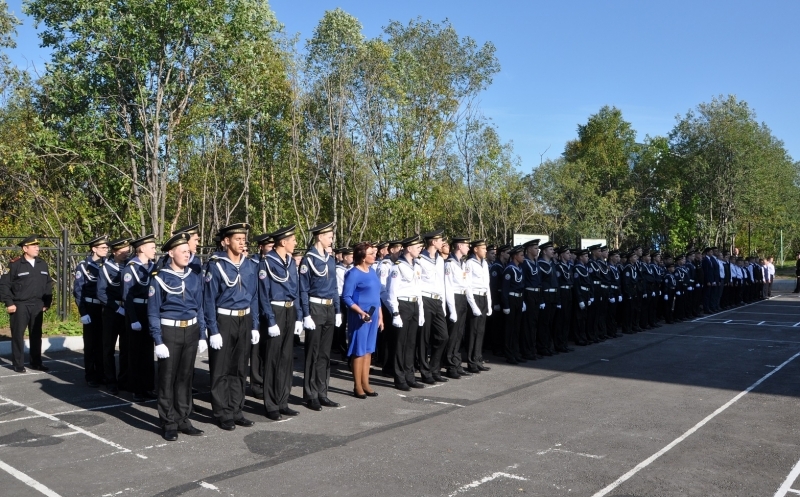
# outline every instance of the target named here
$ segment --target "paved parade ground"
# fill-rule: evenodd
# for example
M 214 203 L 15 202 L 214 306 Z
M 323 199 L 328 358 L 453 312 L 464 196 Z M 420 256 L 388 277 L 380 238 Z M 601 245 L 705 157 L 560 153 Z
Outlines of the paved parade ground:
M 489 495 L 590 496 L 779 496 L 800 494 L 800 405 L 800 300 L 783 280 L 771 300 L 609 341 L 543 360 L 512 366 L 488 355 L 492 371 L 405 393 L 391 388 L 391 382 L 373 370 L 372 383 L 381 396 L 364 400 L 353 399 L 351 378 L 343 364 L 334 365 L 331 399 L 343 403 L 341 408 L 313 412 L 302 406 L 302 349 L 295 349 L 295 378 L 292 401 L 301 415 L 278 422 L 266 420 L 261 403 L 248 397 L 245 414 L 257 424 L 226 433 L 210 421 L 207 353 L 197 357 L 194 425 L 206 431 L 203 437 L 180 436 L 178 442 L 163 441 L 154 402 L 131 404 L 128 392 L 117 396 L 84 385 L 81 353 L 69 352 L 47 354 L 48 373 L 15 374 L 4 357 L 0 371 L 0 496 L 264 496 L 268 495 L 451 496 Z

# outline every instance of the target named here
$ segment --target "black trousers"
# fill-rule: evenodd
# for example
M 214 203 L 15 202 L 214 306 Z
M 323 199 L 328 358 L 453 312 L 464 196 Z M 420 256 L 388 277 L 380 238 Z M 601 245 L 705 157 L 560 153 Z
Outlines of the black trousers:
M 169 358 L 158 360 L 158 412 L 162 427 L 166 430 L 173 430 L 191 427 L 190 417 L 193 408 L 192 397 L 192 381 L 195 361 L 199 339 L 199 325 L 195 324 L 184 328 L 168 326 L 162 326 L 162 338 L 169 351 Z
M 335 309 L 333 305 L 318 304 L 311 302 L 309 306 L 310 315 L 315 324 L 315 330 L 305 330 L 305 341 L 304 345 L 305 359 L 303 397 L 307 400 L 323 398 L 327 398 L 330 376 L 330 366 L 331 348 L 335 331 Z
M 419 328 L 416 346 L 416 364 L 423 379 L 427 379 L 441 374 L 441 360 L 446 348 L 448 340 L 448 329 L 444 310 L 443 301 L 423 296 L 423 305 L 425 324 Z M 430 360 L 426 357 L 430 349 Z
M 618 336 L 617 333 L 617 324 L 616 317 L 618 313 L 617 309 L 619 305 L 616 301 L 613 303 L 609 300 L 607 304 L 606 321 L 606 332 L 607 336 L 614 337 Z
M 86 381 L 94 381 L 100 383 L 105 381 L 103 362 L 103 306 L 99 304 L 87 303 L 84 304 L 87 310 L 87 314 L 90 318 L 91 322 L 83 325 L 84 357 L 85 377 Z
M 539 305 L 541 301 L 541 293 L 528 290 L 525 290 L 523 295 L 526 311 L 522 315 L 522 324 L 519 335 L 519 356 L 527 359 L 534 358 L 536 354 L 536 349 L 539 314 Z
M 556 311 L 557 311 L 556 304 L 555 302 L 552 303 L 545 303 L 545 308 L 539 310 L 539 315 L 536 341 L 538 354 L 543 355 L 546 353 L 552 353 L 554 349 L 552 336 L 554 328 Z
M 259 396 L 263 396 L 264 390 L 264 363 L 266 344 L 268 336 L 266 333 L 267 327 L 262 323 L 259 330 L 260 336 L 260 340 L 258 344 L 250 346 L 250 387 L 253 394 Z
M 347 307 L 343 300 L 340 299 L 340 308 L 342 315 L 342 324 L 334 329 L 331 342 L 329 357 L 331 352 L 336 352 L 342 360 L 347 360 L 348 345 L 347 342 Z M 308 336 L 306 330 L 306 337 Z M 316 318 L 315 320 L 314 319 L 316 325 Z
M 574 311 L 573 308 L 572 296 L 570 291 L 560 292 L 560 304 L 561 308 L 556 309 L 555 323 L 553 336 L 553 340 L 556 350 L 563 350 L 567 348 L 568 344 L 568 340 L 572 317 Z
M 111 308 L 107 306 L 103 308 L 103 320 L 102 318 L 103 330 L 102 340 L 103 346 L 103 369 L 105 381 L 107 385 L 119 385 L 122 389 L 127 389 L 128 371 L 128 355 L 129 351 L 128 342 L 128 336 L 125 317 L 116 312 Z M 119 339 L 119 374 L 117 371 L 115 357 L 117 339 Z
M 482 351 L 488 308 L 488 303 L 486 295 L 474 295 L 475 302 L 481 311 L 481 316 L 474 316 L 471 312 L 468 318 L 467 345 L 467 356 L 466 360 L 469 368 L 473 370 L 483 363 Z
M 142 395 L 153 390 L 155 382 L 154 351 L 154 343 L 149 331 L 149 324 L 147 314 L 147 304 L 135 304 L 135 315 L 126 315 L 126 325 L 129 330 L 129 338 L 128 342 L 130 350 L 128 356 L 129 363 L 128 372 L 128 389 L 135 394 Z M 132 322 L 139 322 L 142 330 L 133 330 L 130 326 Z
M 252 324 L 252 315 L 248 314 L 243 316 L 230 316 L 217 314 L 217 327 L 223 342 L 222 348 L 218 350 L 208 348 L 211 389 L 211 397 L 212 413 L 215 419 L 220 422 L 241 419 L 245 396 L 245 390 Z
M 523 297 L 516 297 L 509 295 L 508 299 L 509 303 L 509 314 L 505 314 L 503 319 L 505 336 L 504 352 L 506 359 L 512 361 L 520 357 L 519 342 L 519 336 L 523 324 L 524 314 L 522 311 L 523 301 Z
M 263 375 L 264 393 L 264 404 L 267 412 L 273 412 L 288 407 L 288 401 L 291 390 L 293 374 L 293 359 L 294 327 L 296 320 L 296 311 L 293 307 L 271 306 L 276 319 L 276 323 L 280 330 L 280 335 L 275 337 L 269 337 L 268 332 L 269 322 L 265 319 L 261 321 L 263 330 L 262 336 L 266 338 Z
M 16 303 L 16 311 L 10 314 L 10 326 L 12 338 L 12 361 L 13 367 L 18 368 L 24 367 L 24 335 L 26 328 L 28 329 L 30 345 L 29 349 L 30 363 L 34 367 L 42 364 L 41 354 L 42 342 L 43 302 L 37 302 L 35 303 Z
M 621 326 L 622 332 L 628 334 L 633 332 L 633 321 L 635 306 L 635 297 L 628 295 L 623 295 L 623 301 L 621 307 L 621 316 L 622 320 L 620 324 Z
M 593 342 L 598 339 L 597 334 L 597 330 L 595 324 L 597 317 L 597 300 L 595 299 L 594 303 L 587 299 L 586 304 L 586 337 L 589 342 Z
M 394 363 L 393 359 L 394 355 L 394 344 L 395 340 L 394 333 L 394 326 L 391 325 L 392 312 L 386 307 L 382 306 L 383 317 L 389 317 L 385 324 L 383 332 L 379 332 L 376 341 L 376 355 L 375 359 L 376 363 L 382 365 L 382 372 L 385 377 L 394 377 Z
M 576 304 L 573 309 L 574 315 L 573 324 L 575 343 L 586 343 L 590 341 L 587 332 L 587 328 L 588 306 L 584 302 L 584 309 L 580 309 L 578 305 Z
M 608 292 L 604 289 L 599 289 L 599 293 L 595 295 L 595 301 L 592 305 L 595 309 L 596 314 L 594 324 L 596 336 L 603 339 L 606 335 L 606 323 L 608 308 Z
M 398 301 L 400 317 L 403 323 L 401 327 L 392 326 L 395 341 L 392 347 L 392 359 L 395 385 L 398 386 L 416 382 L 414 375 L 414 364 L 416 337 L 419 319 L 419 304 L 415 302 Z
M 467 313 L 471 312 L 465 295 L 456 294 L 454 297 L 455 312 L 458 320 L 455 323 L 448 319 L 448 341 L 446 346 L 444 364 L 448 372 L 463 370 L 460 350 L 466 326 Z

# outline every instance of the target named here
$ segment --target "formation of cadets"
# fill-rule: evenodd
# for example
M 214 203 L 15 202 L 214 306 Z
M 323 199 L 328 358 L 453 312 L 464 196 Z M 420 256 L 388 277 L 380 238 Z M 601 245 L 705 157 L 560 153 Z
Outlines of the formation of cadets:
M 267 417 L 273 421 L 299 414 L 288 405 L 293 373 L 293 347 L 302 333 L 305 353 L 303 403 L 311 410 L 340 406 L 328 397 L 332 350 L 346 359 L 348 347 L 347 308 L 342 297 L 345 278 L 353 263 L 353 249 L 333 249 L 333 222 L 311 228 L 313 240 L 307 251 L 298 251 L 294 225 L 255 237 L 259 251 L 248 257 L 249 224 L 239 223 L 221 228 L 214 238 L 218 248 L 202 265 L 196 253 L 199 241 L 197 224 L 179 229 L 160 248 L 165 255 L 157 260 L 155 235 L 113 241 L 102 235 L 88 242 L 90 253 L 76 267 L 73 292 L 84 329 L 85 378 L 89 387 L 104 385 L 114 395 L 122 389 L 132 392 L 134 401 L 156 399 L 165 440 L 176 441 L 179 433 L 196 436 L 204 433 L 191 424 L 194 364 L 197 353 L 209 352 L 212 416 L 224 431 L 255 424 L 242 414 L 249 374 L 251 396 L 263 400 Z M 581 250 L 533 239 L 522 245 L 498 247 L 464 237 L 445 238 L 442 229 L 407 238 L 373 244 L 378 252 L 373 268 L 380 282 L 380 298 L 384 327 L 371 360 L 402 391 L 490 371 L 483 356 L 485 349 L 513 365 L 575 350 L 570 345 L 584 346 L 673 323 L 766 298 L 770 274 L 757 259 L 732 256 L 712 247 L 673 256 L 637 247 L 623 253 L 597 244 Z M 27 326 L 31 337 L 31 369 L 48 370 L 41 362 L 41 316 L 53 299 L 48 267 L 38 256 L 38 240 L 33 235 L 20 242 L 24 256 L 14 260 L 0 282 L 0 296 L 12 315 L 14 370 L 24 372 L 21 338 Z M 119 369 L 113 355 L 119 342 Z

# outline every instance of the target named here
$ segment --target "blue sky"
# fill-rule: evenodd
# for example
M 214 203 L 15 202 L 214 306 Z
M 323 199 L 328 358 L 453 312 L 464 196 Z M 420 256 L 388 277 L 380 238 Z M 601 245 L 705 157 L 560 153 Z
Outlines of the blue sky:
M 675 117 L 716 96 L 732 94 L 749 103 L 797 161 L 800 157 L 800 94 L 800 66 L 797 62 L 800 49 L 800 32 L 795 25 L 800 17 L 800 1 L 746 1 L 563 1 L 559 2 L 444 0 L 355 1 L 275 0 L 269 2 L 288 33 L 299 33 L 303 40 L 309 37 L 325 10 L 340 7 L 361 20 L 366 37 L 378 37 L 389 20 L 407 21 L 418 16 L 435 21 L 449 19 L 461 36 L 469 36 L 480 43 L 491 41 L 495 45 L 502 70 L 481 98 L 482 111 L 495 122 L 504 140 L 512 141 L 526 171 L 539 164 L 541 153 L 546 158 L 558 158 L 566 142 L 576 136 L 576 127 L 604 105 L 616 105 L 638 133 L 638 138 L 667 134 L 675 124 Z M 15 63 L 41 71 L 48 54 L 38 48 L 38 39 L 29 18 L 18 30 L 18 48 L 10 54 Z M 9 8 L 21 18 L 21 0 L 9 0 Z

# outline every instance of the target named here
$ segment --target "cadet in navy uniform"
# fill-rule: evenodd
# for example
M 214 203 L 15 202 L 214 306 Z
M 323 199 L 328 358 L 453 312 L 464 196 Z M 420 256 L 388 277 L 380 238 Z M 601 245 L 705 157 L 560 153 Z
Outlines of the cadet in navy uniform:
M 448 332 L 446 318 L 446 289 L 444 275 L 444 260 L 439 251 L 443 242 L 443 229 L 422 234 L 426 246 L 419 256 L 418 263 L 421 273 L 420 281 L 425 324 L 419 328 L 416 346 L 416 363 L 421 375 L 421 382 L 427 384 L 433 384 L 447 381 L 441 374 L 441 360 L 446 348 L 448 340 Z M 428 350 L 430 350 L 430 360 L 428 360 Z
M 177 229 L 171 233 L 173 236 L 182 233 L 188 234 L 188 243 L 191 256 L 189 262 L 188 267 L 197 274 L 202 276 L 202 265 L 200 261 L 196 256 L 196 251 L 200 240 L 199 233 L 199 226 L 197 223 Z M 156 271 L 161 268 L 169 265 L 169 257 L 166 253 L 157 262 L 155 266 Z
M 158 413 L 164 432 L 164 440 L 177 441 L 178 432 L 192 436 L 202 435 L 203 431 L 193 427 L 189 417 L 192 412 L 192 380 L 196 354 L 206 349 L 206 343 L 200 339 L 206 325 L 203 310 L 203 289 L 201 276 L 187 266 L 192 256 L 188 244 L 190 236 L 186 233 L 179 233 L 168 240 L 161 249 L 169 254 L 169 265 L 162 268 L 151 278 L 148 296 L 148 319 L 158 361 Z
M 523 246 L 519 245 L 514 247 L 509 251 L 510 259 L 503 271 L 500 293 L 501 310 L 505 317 L 504 322 L 505 335 L 504 352 L 508 364 L 518 364 L 517 359 L 520 355 L 519 346 L 519 335 L 526 306 L 523 300 L 523 292 L 525 285 L 523 273 L 519 266 L 524 262 Z
M 580 346 L 584 346 L 593 342 L 589 336 L 587 319 L 593 293 L 592 282 L 586 265 L 588 262 L 588 251 L 584 249 L 575 252 L 576 259 L 574 264 L 571 269 L 573 282 L 573 298 L 576 303 L 575 316 L 576 321 L 575 334 L 575 343 Z
M 340 299 L 339 308 L 341 309 L 346 307 L 341 297 L 343 291 L 345 275 L 352 268 L 353 252 L 353 248 L 342 248 L 337 251 L 342 259 L 338 262 L 334 261 L 335 267 L 336 284 L 339 301 Z M 343 361 L 347 360 L 348 345 L 347 340 L 347 325 L 346 320 L 342 320 L 335 328 L 332 342 L 331 349 L 337 351 Z
M 533 239 L 522 244 L 526 258 L 520 266 L 524 277 L 525 288 L 524 295 L 526 310 L 522 318 L 522 325 L 520 331 L 520 343 L 519 348 L 520 354 L 516 359 L 519 363 L 537 359 L 536 347 L 539 313 L 542 301 L 541 284 L 541 276 L 538 266 L 539 245 L 540 239 Z
M 553 337 L 555 317 L 559 304 L 558 285 L 558 278 L 555 270 L 553 242 L 546 242 L 540 246 L 541 253 L 537 262 L 541 275 L 542 287 L 542 301 L 539 306 L 540 311 L 537 334 L 537 350 L 540 355 L 551 356 L 558 351 L 554 350 Z
M 389 360 L 393 361 L 394 384 L 397 389 L 407 391 L 413 388 L 425 388 L 422 384 L 416 381 L 414 374 L 414 362 L 417 331 L 418 326 L 424 326 L 424 312 L 420 282 L 421 276 L 421 270 L 417 261 L 423 246 L 423 240 L 418 234 L 402 240 L 403 254 L 393 265 L 388 280 L 388 299 L 392 317 L 394 343 L 391 348 L 392 352 Z
M 505 327 L 504 322 L 504 315 L 501 311 L 500 298 L 500 291 L 502 284 L 502 278 L 504 269 L 509 259 L 509 251 L 511 247 L 506 244 L 497 248 L 496 253 L 497 257 L 490 267 L 490 285 L 492 294 L 493 310 L 493 315 L 488 319 L 487 328 L 490 334 L 491 349 L 494 355 L 499 357 L 504 355 L 504 331 Z
M 480 311 L 480 315 L 473 313 L 468 317 L 467 338 L 467 354 L 466 361 L 468 365 L 468 371 L 472 373 L 478 373 L 491 370 L 485 366 L 482 354 L 486 320 L 488 316 L 492 315 L 492 305 L 489 282 L 490 278 L 489 267 L 485 257 L 487 250 L 485 240 L 475 240 L 470 243 L 470 254 L 466 263 L 470 280 L 469 284 L 476 304 Z
M 292 384 L 293 370 L 293 335 L 302 332 L 302 310 L 300 304 L 298 282 L 298 270 L 291 255 L 296 247 L 295 225 L 277 230 L 272 234 L 275 241 L 274 249 L 259 262 L 259 306 L 261 331 L 267 331 L 265 348 L 263 376 L 264 380 L 264 402 L 267 419 L 280 420 L 282 414 L 292 416 L 300 414 L 287 406 Z
M 303 314 L 305 360 L 303 396 L 309 409 L 320 411 L 322 406 L 338 408 L 339 404 L 328 398 L 331 350 L 335 328 L 343 325 L 340 307 L 340 294 L 338 289 L 335 258 L 330 255 L 328 251 L 332 246 L 334 235 L 334 224 L 330 222 L 316 226 L 310 230 L 315 241 L 301 261 L 299 273 L 300 300 Z
M 263 387 L 264 381 L 263 376 L 264 360 L 266 341 L 260 339 L 259 342 L 251 347 L 250 356 L 250 385 L 251 393 L 254 398 L 263 400 Z M 255 239 L 259 247 L 259 251 L 250 258 L 256 265 L 258 271 L 258 266 L 260 262 L 267 254 L 273 250 L 274 242 L 271 232 L 257 236 Z M 261 326 L 259 326 L 259 332 L 261 332 Z
M 156 252 L 155 238 L 152 233 L 129 242 L 132 249 L 135 253 L 122 270 L 122 300 L 124 301 L 126 326 L 129 334 L 128 341 L 129 347 L 128 388 L 133 394 L 133 400 L 138 403 L 158 396 L 154 390 L 155 374 L 153 357 L 154 343 L 150 333 L 149 320 L 147 314 L 148 291 Z
M 230 431 L 237 425 L 247 427 L 253 426 L 254 422 L 245 418 L 242 413 L 244 404 L 250 344 L 257 345 L 259 341 L 257 265 L 244 256 L 250 224 L 236 223 L 220 229 L 219 235 L 226 250 L 214 253 L 208 260 L 204 272 L 203 311 L 209 335 L 209 367 L 211 386 L 211 402 L 213 415 L 220 428 Z
M 673 316 L 675 304 L 675 295 L 678 287 L 678 283 L 674 273 L 675 271 L 675 264 L 669 262 L 666 266 L 668 272 L 663 276 L 664 282 L 663 301 L 666 302 L 665 311 L 665 320 L 667 324 L 671 324 L 675 321 Z
M 24 239 L 18 245 L 23 249 L 23 256 L 12 260 L 6 273 L 0 277 L 0 299 L 4 303 L 9 314 L 12 339 L 12 363 L 14 371 L 20 373 L 26 372 L 24 365 L 24 338 L 25 328 L 29 330 L 30 344 L 29 350 L 30 358 L 30 368 L 41 371 L 46 371 L 50 369 L 42 364 L 41 353 L 43 312 L 49 308 L 52 302 L 52 282 L 47 263 L 38 257 L 39 251 L 39 242 L 35 234 Z
M 558 256 L 554 264 L 554 270 L 557 276 L 559 301 L 554 322 L 552 337 L 556 352 L 571 352 L 574 350 L 568 346 L 568 342 L 572 316 L 574 312 L 573 307 L 573 286 L 572 273 L 568 262 L 571 255 L 569 247 L 565 246 L 560 246 L 556 252 Z
M 83 325 L 84 357 L 85 378 L 89 386 L 95 388 L 105 381 L 103 366 L 103 327 L 102 323 L 103 309 L 101 302 L 97 297 L 97 283 L 101 267 L 108 252 L 109 248 L 107 236 L 103 235 L 95 238 L 88 242 L 91 252 L 86 258 L 79 263 L 75 273 L 75 279 L 73 287 L 73 293 L 80 315 L 80 319 Z
M 127 390 L 129 351 L 125 319 L 125 309 L 123 300 L 122 271 L 130 254 L 130 238 L 124 238 L 108 242 L 113 256 L 106 259 L 101 268 L 97 283 L 97 296 L 103 306 L 103 368 L 106 385 L 110 393 L 117 396 L 120 388 Z M 118 376 L 115 360 L 116 341 L 119 340 L 119 372 Z
M 623 296 L 622 319 L 621 327 L 623 334 L 631 334 L 638 331 L 638 322 L 634 321 L 636 317 L 636 306 L 638 301 L 639 283 L 640 277 L 638 273 L 638 257 L 634 251 L 627 255 L 628 262 L 622 269 L 622 291 Z

